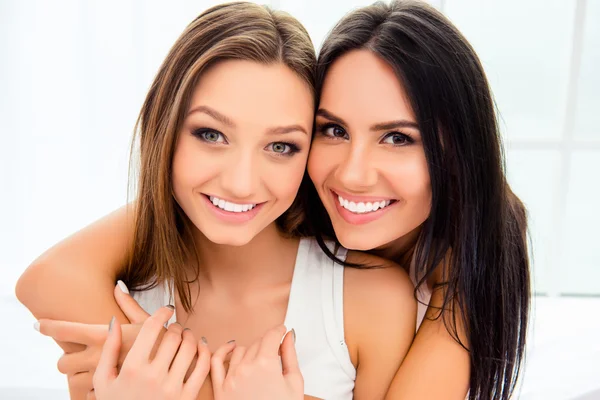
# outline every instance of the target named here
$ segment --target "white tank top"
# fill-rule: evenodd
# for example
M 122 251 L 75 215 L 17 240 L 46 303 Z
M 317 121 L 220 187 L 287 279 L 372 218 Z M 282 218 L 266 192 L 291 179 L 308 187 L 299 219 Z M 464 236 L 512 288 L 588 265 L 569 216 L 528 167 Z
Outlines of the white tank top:
M 304 378 L 305 394 L 322 399 L 341 400 L 352 399 L 356 372 L 355 368 L 351 361 L 344 334 L 343 299 L 343 266 L 335 263 L 325 255 L 314 239 L 304 238 L 300 241 L 292 280 L 285 325 L 289 329 L 294 328 L 297 336 L 296 347 L 300 369 Z M 151 314 L 159 308 L 167 304 L 174 304 L 164 285 L 159 285 L 152 289 L 140 292 L 132 292 L 133 296 L 144 309 Z M 336 254 L 341 260 L 345 260 L 347 251 L 341 247 Z M 175 322 L 177 318 L 174 314 L 169 323 Z M 328 243 L 329 248 L 333 251 L 333 243 Z

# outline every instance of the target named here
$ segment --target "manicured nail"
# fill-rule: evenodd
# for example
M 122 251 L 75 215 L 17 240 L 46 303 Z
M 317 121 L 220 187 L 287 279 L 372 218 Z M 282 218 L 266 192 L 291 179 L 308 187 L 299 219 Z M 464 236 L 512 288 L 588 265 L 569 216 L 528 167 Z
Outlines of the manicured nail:
M 126 294 L 129 294 L 129 291 L 127 287 L 123 281 L 122 280 L 118 280 L 117 283 L 118 286 L 121 291 Z
M 235 341 L 235 340 L 231 340 L 226 343 L 229 344 L 236 342 Z
M 114 315 L 111 319 L 110 323 L 109 324 L 109 330 L 108 328 L 109 334 L 112 330 L 113 326 L 116 319 L 116 318 Z
M 168 305 L 164 306 L 172 310 L 175 310 L 175 306 L 171 305 Z
M 37 320 L 34 324 L 34 329 L 39 332 L 40 332 L 40 322 L 38 321 Z
M 202 338 L 201 336 L 201 341 L 203 345 L 208 345 L 207 339 L 203 336 Z
M 294 345 L 296 342 L 296 333 L 294 328 L 291 329 L 291 330 L 293 337 Z

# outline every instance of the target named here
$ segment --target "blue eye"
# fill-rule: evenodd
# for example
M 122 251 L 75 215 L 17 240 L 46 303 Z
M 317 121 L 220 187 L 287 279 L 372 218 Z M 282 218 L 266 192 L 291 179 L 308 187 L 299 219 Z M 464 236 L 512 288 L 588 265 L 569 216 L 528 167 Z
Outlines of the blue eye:
M 284 156 L 288 156 L 292 155 L 296 153 L 300 150 L 298 146 L 292 143 L 279 142 L 275 142 L 268 145 L 266 149 L 278 155 Z
M 382 141 L 383 143 L 387 144 L 391 144 L 397 146 L 402 146 L 410 144 L 414 142 L 414 140 L 408 135 L 402 133 L 396 132 L 393 132 L 386 134 Z
M 211 129 L 200 129 L 193 132 L 194 136 L 195 136 L 204 141 L 210 143 L 227 143 L 227 141 L 222 133 Z
M 326 124 L 319 127 L 319 130 L 322 135 L 331 138 L 335 139 L 337 138 L 348 139 L 349 137 L 345 130 L 341 127 L 339 125 L 333 124 L 329 123 L 331 124 Z

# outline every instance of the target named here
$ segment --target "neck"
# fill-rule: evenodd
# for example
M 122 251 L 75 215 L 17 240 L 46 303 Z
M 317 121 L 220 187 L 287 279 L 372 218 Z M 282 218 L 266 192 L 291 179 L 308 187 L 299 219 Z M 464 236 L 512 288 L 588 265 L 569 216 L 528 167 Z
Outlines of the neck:
M 238 296 L 277 285 L 291 282 L 299 240 L 284 237 L 274 222 L 258 234 L 248 244 L 241 246 L 222 245 L 214 243 L 209 240 L 199 231 L 195 232 L 195 240 L 198 251 L 199 279 L 205 288 Z
M 405 235 L 384 245 L 372 250 L 371 253 L 386 259 L 392 260 L 404 268 L 408 270 L 421 229 L 421 227 L 419 226 Z

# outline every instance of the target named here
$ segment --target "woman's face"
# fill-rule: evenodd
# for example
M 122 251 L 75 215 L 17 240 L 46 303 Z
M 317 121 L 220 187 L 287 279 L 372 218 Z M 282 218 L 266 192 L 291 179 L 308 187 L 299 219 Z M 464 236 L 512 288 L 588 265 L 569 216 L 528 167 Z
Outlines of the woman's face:
M 359 250 L 368 250 L 383 247 L 400 239 L 420 226 L 427 218 L 430 212 L 431 196 L 430 179 L 419 128 L 404 89 L 391 66 L 366 49 L 348 53 L 336 60 L 329 69 L 322 90 L 320 103 L 316 118 L 316 129 L 308 164 L 309 174 L 330 217 L 338 239 L 344 247 Z
M 176 145 L 172 167 L 173 192 L 179 205 L 201 233 L 216 244 L 244 245 L 285 212 L 295 199 L 305 170 L 310 144 L 313 119 L 313 96 L 307 84 L 284 64 L 265 65 L 249 61 L 231 60 L 216 64 L 203 73 L 196 87 Z

